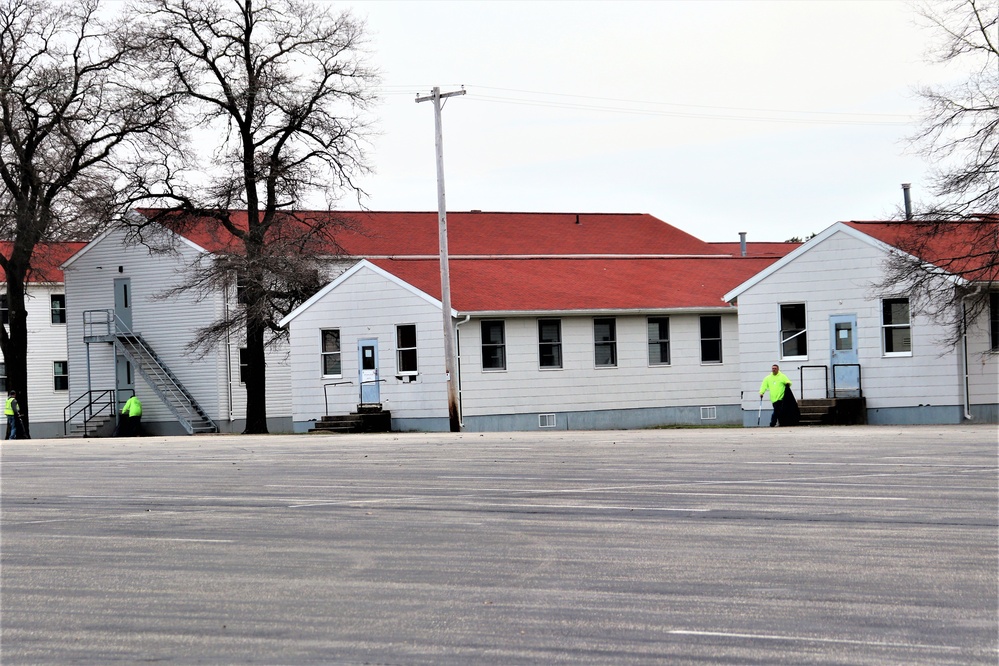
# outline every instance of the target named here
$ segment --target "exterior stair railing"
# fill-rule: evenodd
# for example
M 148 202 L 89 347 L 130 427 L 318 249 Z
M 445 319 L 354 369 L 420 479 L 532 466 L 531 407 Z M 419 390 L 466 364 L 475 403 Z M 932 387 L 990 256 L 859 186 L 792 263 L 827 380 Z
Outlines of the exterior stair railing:
M 210 433 L 218 432 L 218 427 L 150 346 L 140 335 L 134 332 L 111 310 L 92 310 L 84 312 L 84 337 L 86 342 L 112 342 L 115 347 L 134 367 L 189 434 Z
M 114 389 L 94 390 L 88 391 L 71 402 L 64 410 L 64 436 L 69 435 L 71 425 L 75 423 L 82 428 L 82 436 L 88 437 L 97 431 L 97 427 L 91 427 L 94 421 L 100 419 L 114 419 L 116 415 L 116 404 L 115 399 L 116 393 Z M 82 417 L 82 421 L 77 421 L 78 417 Z

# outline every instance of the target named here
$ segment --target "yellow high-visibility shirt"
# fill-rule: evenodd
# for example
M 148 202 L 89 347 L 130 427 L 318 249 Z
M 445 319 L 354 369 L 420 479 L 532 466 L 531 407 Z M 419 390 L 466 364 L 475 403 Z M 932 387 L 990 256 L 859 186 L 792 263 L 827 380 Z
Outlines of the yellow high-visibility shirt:
M 787 376 L 780 372 L 775 375 L 771 372 L 764 379 L 761 385 L 760 392 L 761 398 L 768 389 L 770 393 L 770 398 L 773 403 L 783 399 L 786 385 L 790 385 L 790 381 Z

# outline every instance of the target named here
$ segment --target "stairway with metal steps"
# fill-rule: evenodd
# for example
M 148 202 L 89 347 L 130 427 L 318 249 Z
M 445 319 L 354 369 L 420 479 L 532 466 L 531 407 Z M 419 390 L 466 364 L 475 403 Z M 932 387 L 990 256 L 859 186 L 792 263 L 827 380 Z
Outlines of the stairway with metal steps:
M 215 433 L 219 431 L 218 427 L 192 396 L 140 335 L 133 333 L 118 333 L 114 338 L 115 347 L 128 360 L 167 407 L 177 418 L 189 434 L 200 434 Z

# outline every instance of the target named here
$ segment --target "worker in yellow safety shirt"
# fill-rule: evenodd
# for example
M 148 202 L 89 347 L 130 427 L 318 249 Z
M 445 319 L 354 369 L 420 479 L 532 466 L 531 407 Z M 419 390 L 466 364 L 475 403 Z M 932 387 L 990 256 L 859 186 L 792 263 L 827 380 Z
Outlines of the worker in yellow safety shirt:
M 764 378 L 760 388 L 760 393 L 761 399 L 768 390 L 773 408 L 770 424 L 770 428 L 779 425 L 790 425 L 785 422 L 784 409 L 784 397 L 786 388 L 790 386 L 791 382 L 788 377 L 781 372 L 778 365 L 774 363 L 771 373 Z
M 5 415 L 7 418 L 7 428 L 6 439 L 18 439 L 24 434 L 20 432 L 20 410 L 16 398 L 16 391 L 10 389 L 5 404 Z
M 142 406 L 140 401 L 134 394 L 126 402 L 122 408 L 118 427 L 116 433 L 118 436 L 129 437 L 138 435 L 142 412 Z

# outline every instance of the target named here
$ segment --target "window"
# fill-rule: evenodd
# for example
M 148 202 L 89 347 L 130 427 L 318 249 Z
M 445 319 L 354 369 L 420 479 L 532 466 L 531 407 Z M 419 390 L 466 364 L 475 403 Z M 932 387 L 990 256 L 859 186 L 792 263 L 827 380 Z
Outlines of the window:
M 7 391 L 6 374 L 5 364 L 0 362 L 0 391 L 5 395 Z
M 0 323 L 5 325 L 9 324 L 9 311 L 7 295 L 5 294 L 0 294 Z
M 991 343 L 990 347 L 992 351 L 999 351 L 999 292 L 991 292 L 989 296 L 990 328 L 990 336 Z
M 721 316 L 700 316 L 700 323 L 701 353 L 701 363 L 722 363 Z
M 596 367 L 613 367 L 617 365 L 616 350 L 616 320 L 612 318 L 594 319 L 594 341 L 595 363 Z
M 649 365 L 670 365 L 669 327 L 669 317 L 649 317 L 647 329 L 648 331 L 648 353 Z
M 246 280 L 243 278 L 237 278 L 236 283 L 236 300 L 238 304 L 245 305 L 249 302 L 246 293 Z
M 487 370 L 506 370 L 505 349 L 505 333 L 504 320 L 486 320 L 481 322 L 482 358 L 482 369 Z
M 400 374 L 417 374 L 418 370 L 417 359 L 417 345 L 416 326 L 412 324 L 397 325 L 397 372 Z
M 322 376 L 336 376 L 338 377 L 342 375 L 341 357 L 341 346 L 340 333 L 339 329 L 326 329 L 321 331 L 321 352 Z
M 68 391 L 69 387 L 68 361 L 54 361 L 53 366 L 54 390 L 59 391 Z
M 806 312 L 805 303 L 781 304 L 779 309 L 780 319 L 780 333 L 781 353 L 782 359 L 807 357 Z
M 884 345 L 884 353 L 888 355 L 911 354 L 911 338 L 909 308 L 909 302 L 907 298 L 896 298 L 892 299 L 883 299 L 882 304 L 882 325 Z
M 248 368 L 248 348 L 240 348 L 239 352 L 238 375 L 239 383 L 245 384 L 246 373 Z
M 50 300 L 51 324 L 66 324 L 66 302 L 64 294 L 52 294 Z
M 563 367 L 562 360 L 561 323 L 560 319 L 538 319 L 539 363 L 541 368 L 557 369 Z

